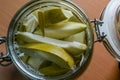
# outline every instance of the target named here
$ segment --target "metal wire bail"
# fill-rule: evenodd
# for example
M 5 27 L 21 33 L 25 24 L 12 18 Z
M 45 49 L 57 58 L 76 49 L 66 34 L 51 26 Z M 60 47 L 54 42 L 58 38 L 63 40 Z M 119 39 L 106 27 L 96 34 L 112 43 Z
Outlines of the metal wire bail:
M 7 55 L 9 54 L 4 55 L 4 53 L 0 51 L 0 65 L 3 66 L 7 66 L 11 64 L 12 63 L 11 58 Z M 6 37 L 0 37 L 0 45 L 5 42 L 6 42 Z
M 103 31 L 101 35 L 100 32 L 100 28 L 98 27 L 101 27 L 103 23 L 101 20 L 95 19 L 90 21 L 92 22 L 90 23 L 94 23 L 94 26 L 97 38 L 94 42 L 102 42 L 103 40 L 107 35 L 106 35 Z

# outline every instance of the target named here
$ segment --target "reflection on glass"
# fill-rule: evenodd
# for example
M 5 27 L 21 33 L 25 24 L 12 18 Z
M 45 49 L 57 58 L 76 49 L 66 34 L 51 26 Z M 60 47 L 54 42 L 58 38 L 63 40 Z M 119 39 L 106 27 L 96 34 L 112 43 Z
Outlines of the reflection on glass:
M 119 6 L 116 12 L 115 21 L 116 29 L 117 35 L 119 38 L 120 40 L 120 6 Z

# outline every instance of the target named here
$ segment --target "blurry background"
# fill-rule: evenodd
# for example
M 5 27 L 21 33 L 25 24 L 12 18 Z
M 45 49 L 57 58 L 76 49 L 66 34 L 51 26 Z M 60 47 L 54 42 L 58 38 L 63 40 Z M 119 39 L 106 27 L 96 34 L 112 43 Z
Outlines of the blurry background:
M 84 73 L 80 76 L 75 79 L 76 80 L 120 80 L 120 70 L 118 68 L 118 62 L 114 60 L 110 54 L 107 51 L 102 44 L 103 43 L 95 43 L 93 56 L 89 66 L 88 67 Z M 12 17 L 19 8 L 23 6 L 23 5 L 29 1 L 30 0 L 0 0 L 0 36 L 6 36 L 7 31 L 10 21 Z M 93 20 L 95 18 L 99 18 L 100 16 L 101 11 L 103 10 L 109 1 L 110 0 L 73 0 L 76 4 L 82 8 L 91 20 Z M 27 80 L 26 78 L 21 75 L 14 65 L 13 63 L 12 65 L 11 65 L 7 67 L 1 67 L 0 65 L 0 80 Z M 3 47 L 2 50 L 4 49 Z

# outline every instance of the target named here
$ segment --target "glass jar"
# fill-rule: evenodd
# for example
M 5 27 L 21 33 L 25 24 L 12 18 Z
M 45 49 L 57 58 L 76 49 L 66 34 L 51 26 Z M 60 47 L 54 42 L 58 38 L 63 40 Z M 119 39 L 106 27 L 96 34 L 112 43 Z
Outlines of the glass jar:
M 83 71 L 87 66 L 90 61 L 92 55 L 93 43 L 94 43 L 93 38 L 93 33 L 91 25 L 89 20 L 85 13 L 77 6 L 72 2 L 67 0 L 57 0 L 59 1 L 55 0 L 36 0 L 32 1 L 28 3 L 24 6 L 16 13 L 11 22 L 9 27 L 6 41 L 6 46 L 9 53 L 9 55 L 11 58 L 13 62 L 19 70 L 21 72 L 28 77 L 33 80 L 58 80 L 69 79 L 75 76 L 79 73 L 79 74 L 83 72 Z M 43 76 L 39 74 L 30 67 L 28 65 L 24 64 L 22 60 L 20 58 L 19 52 L 16 50 L 15 39 L 16 34 L 15 33 L 17 32 L 18 28 L 23 22 L 24 18 L 30 14 L 32 12 L 40 8 L 41 8 L 46 6 L 51 6 L 62 7 L 71 11 L 76 15 L 78 19 L 79 19 L 84 22 L 83 23 L 87 24 L 88 27 L 86 33 L 87 31 L 87 43 L 88 47 L 84 55 L 83 54 L 83 59 L 79 64 L 79 66 L 75 69 L 77 70 L 72 70 L 67 73 L 63 75 L 51 77 Z
M 8 53 L 6 56 L 2 56 L 2 52 L 1 55 L 1 60 L 2 60 L 0 64 L 2 65 L 6 65 L 11 64 L 11 61 L 15 64 L 19 71 L 29 78 L 29 79 L 36 80 L 67 80 L 75 77 L 76 76 L 81 74 L 87 67 L 89 63 L 92 56 L 93 50 L 94 42 L 103 42 L 103 43 L 107 49 L 117 61 L 120 61 L 120 57 L 119 44 L 120 44 L 119 37 L 119 32 L 120 34 L 119 27 L 119 12 L 120 0 L 111 0 L 101 15 L 100 21 L 96 19 L 91 21 L 89 19 L 83 10 L 70 0 L 34 0 L 32 1 L 31 1 L 26 4 L 18 11 L 17 12 L 11 21 L 8 31 L 6 39 L 3 37 L 0 38 L 0 43 L 2 43 L 6 41 L 6 46 Z M 74 70 L 72 70 L 67 73 L 63 75 L 51 77 L 43 76 L 39 74 L 35 71 L 29 66 L 27 65 L 21 60 L 19 52 L 16 50 L 15 39 L 16 34 L 15 33 L 17 32 L 18 28 L 22 23 L 25 17 L 29 15 L 32 12 L 40 8 L 44 7 L 46 6 L 52 6 L 61 7 L 69 10 L 73 12 L 77 18 L 87 25 L 86 33 L 87 37 L 87 49 L 82 57 L 82 62 L 81 60 L 78 67 Z M 94 24 L 95 30 L 97 35 L 97 39 L 95 41 L 94 38 L 94 34 L 91 24 L 92 21 Z M 7 61 L 10 63 L 6 64 L 2 63 L 5 61 Z M 112 14 L 108 14 L 108 12 L 110 13 Z M 114 12 L 112 11 L 113 9 L 114 11 Z M 112 32 L 111 30 L 112 28 Z

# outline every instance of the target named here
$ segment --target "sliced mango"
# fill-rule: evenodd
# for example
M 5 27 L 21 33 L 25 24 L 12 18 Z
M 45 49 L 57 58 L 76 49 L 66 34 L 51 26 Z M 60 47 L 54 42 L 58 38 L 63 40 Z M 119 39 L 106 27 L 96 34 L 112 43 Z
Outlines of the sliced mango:
M 64 74 L 70 69 L 61 68 L 55 65 L 50 65 L 52 66 L 49 66 L 42 68 L 39 69 L 40 73 L 41 73 L 47 76 L 55 76 L 63 74 Z
M 19 39 L 20 37 L 23 41 L 28 42 L 37 42 L 49 44 L 57 46 L 63 48 L 69 52 L 73 54 L 79 54 L 79 52 L 86 50 L 87 47 L 86 44 L 83 44 L 79 42 L 74 42 L 76 41 L 72 42 L 59 40 L 46 37 L 41 37 L 43 36 L 33 34 L 28 32 L 18 32 L 17 35 L 18 37 L 19 35 Z
M 42 65 L 43 67 L 43 63 L 44 65 L 47 61 L 43 58 L 39 57 L 39 58 L 34 57 L 30 57 L 27 62 L 27 64 L 28 64 L 33 68 L 36 70 L 38 70 Z
M 85 30 L 87 26 L 85 24 L 74 22 L 62 22 L 64 23 L 52 24 L 54 25 L 49 25 L 49 27 L 45 28 L 44 27 L 45 32 L 45 36 L 57 39 L 62 39 L 70 36 L 71 35 L 81 32 Z M 41 29 L 40 31 L 39 29 L 34 32 L 36 34 L 42 35 Z
M 76 41 L 81 43 L 85 43 L 86 38 L 85 34 L 86 35 L 85 31 L 78 33 L 70 36 L 64 39 L 64 40 L 69 41 Z
M 30 15 L 26 17 L 23 23 L 23 27 L 24 26 L 26 31 L 29 32 L 33 32 L 36 28 L 38 25 L 38 21 L 36 17 L 36 16 L 31 13 Z
M 74 61 L 72 57 L 63 49 L 59 47 L 53 45 L 47 44 L 35 43 L 32 43 L 28 44 L 19 46 L 24 49 L 25 48 L 26 49 L 30 49 L 34 50 L 34 53 L 32 54 L 39 54 L 37 55 L 47 60 L 55 63 L 62 67 L 67 68 L 72 68 L 74 65 Z

